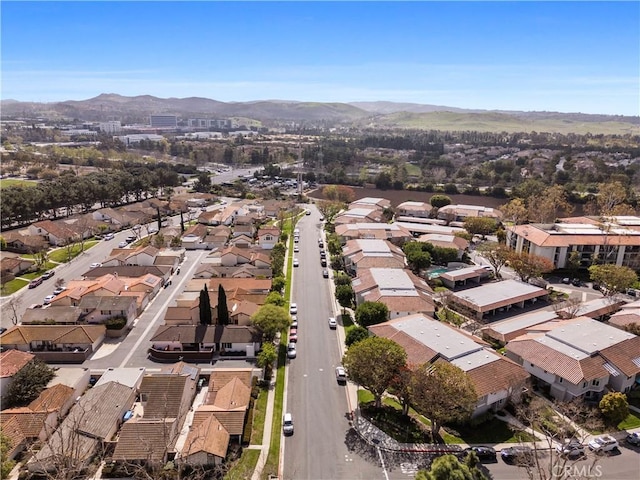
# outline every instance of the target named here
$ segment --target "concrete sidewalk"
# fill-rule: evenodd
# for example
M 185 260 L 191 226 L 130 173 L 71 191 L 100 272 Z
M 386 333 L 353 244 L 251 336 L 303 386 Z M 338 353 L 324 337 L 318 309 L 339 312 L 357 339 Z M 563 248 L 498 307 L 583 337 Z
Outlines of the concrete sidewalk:
M 260 453 L 256 467 L 252 476 L 252 480 L 260 480 L 268 456 L 271 439 L 273 422 L 273 414 L 275 394 L 275 376 L 277 372 L 277 363 L 274 367 L 274 377 L 271 382 L 269 389 L 265 414 L 265 420 L 262 443 L 261 445 L 249 445 L 249 449 L 260 449 Z

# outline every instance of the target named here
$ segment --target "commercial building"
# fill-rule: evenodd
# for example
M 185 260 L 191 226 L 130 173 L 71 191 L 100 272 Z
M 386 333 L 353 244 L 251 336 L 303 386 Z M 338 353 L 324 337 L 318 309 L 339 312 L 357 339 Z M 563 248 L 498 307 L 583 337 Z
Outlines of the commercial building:
M 177 128 L 177 115 L 150 115 L 150 126 L 158 128 Z

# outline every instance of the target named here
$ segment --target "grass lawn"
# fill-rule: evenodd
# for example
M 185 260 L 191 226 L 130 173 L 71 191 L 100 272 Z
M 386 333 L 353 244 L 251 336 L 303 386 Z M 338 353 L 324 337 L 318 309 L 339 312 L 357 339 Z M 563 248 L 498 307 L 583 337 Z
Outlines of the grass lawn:
M 227 473 L 224 477 L 224 480 L 246 480 L 251 478 L 257 464 L 260 454 L 260 450 L 252 449 L 244 449 L 240 458 L 237 462 Z
M 50 252 L 48 256 L 49 260 L 60 263 L 65 263 L 69 261 L 68 255 L 69 253 L 67 247 L 62 247 Z M 71 258 L 75 258 L 82 253 L 81 246 L 80 244 L 74 244 L 70 250 Z M 85 251 L 92 247 L 99 242 L 95 240 L 90 241 L 85 241 L 84 246 Z
M 278 364 L 276 382 L 276 389 L 274 401 L 273 419 L 270 446 L 268 456 L 262 474 L 262 479 L 268 479 L 270 475 L 277 477 L 278 472 L 283 409 L 284 389 L 284 382 L 286 358 L 286 345 L 281 343 L 279 347 Z
M 37 181 L 30 180 L 18 179 L 6 178 L 8 179 L 0 179 L 0 189 L 12 186 L 32 187 L 37 185 Z
M 268 395 L 268 388 L 261 388 L 254 404 L 253 422 L 251 438 L 251 444 L 256 445 L 262 444 L 263 438 L 265 418 Z
M 422 172 L 420 167 L 416 165 L 407 162 L 405 165 L 407 173 L 410 176 L 417 176 L 417 177 L 421 176 Z
M 627 430 L 636 428 L 640 427 L 640 419 L 639 414 L 634 412 L 629 414 L 626 419 L 621 422 L 617 426 L 619 430 Z
M 7 296 L 12 294 L 18 291 L 22 288 L 26 286 L 29 282 L 21 279 L 14 279 L 4 285 L 1 291 L 1 296 Z

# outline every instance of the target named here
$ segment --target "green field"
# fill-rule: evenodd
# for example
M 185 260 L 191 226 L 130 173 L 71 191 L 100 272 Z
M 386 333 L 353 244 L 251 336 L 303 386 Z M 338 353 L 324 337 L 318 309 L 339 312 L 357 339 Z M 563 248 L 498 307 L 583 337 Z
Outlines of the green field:
M 13 179 L 10 178 L 6 179 L 0 179 L 0 189 L 13 186 L 18 186 L 30 187 L 38 185 L 36 181 L 19 179 Z

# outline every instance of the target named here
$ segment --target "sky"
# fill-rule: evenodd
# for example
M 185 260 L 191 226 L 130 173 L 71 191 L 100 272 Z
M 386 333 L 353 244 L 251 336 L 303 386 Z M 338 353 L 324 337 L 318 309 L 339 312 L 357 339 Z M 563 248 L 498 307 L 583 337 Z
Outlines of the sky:
M 87 99 L 105 93 L 167 97 L 204 97 L 226 102 L 273 99 L 318 102 L 394 101 L 477 109 L 574 112 L 640 116 L 640 2 L 538 2 L 455 2 L 377 2 L 309 2 L 123 1 L 30 2 L 3 0 L 1 4 L 1 99 L 44 102 Z

